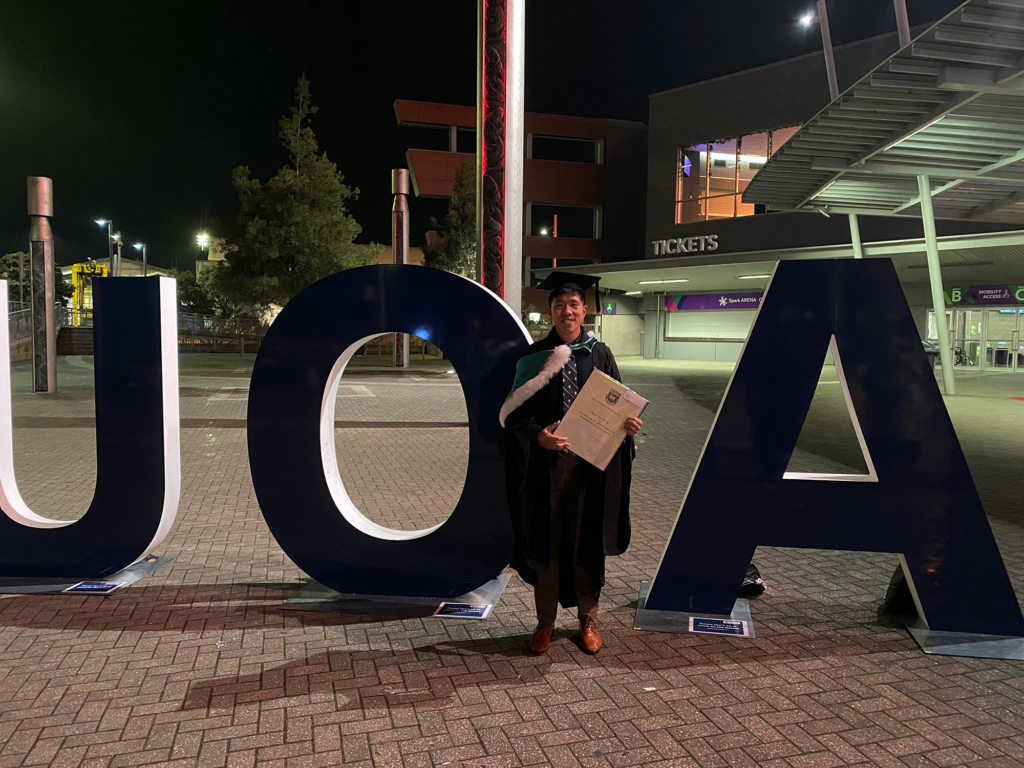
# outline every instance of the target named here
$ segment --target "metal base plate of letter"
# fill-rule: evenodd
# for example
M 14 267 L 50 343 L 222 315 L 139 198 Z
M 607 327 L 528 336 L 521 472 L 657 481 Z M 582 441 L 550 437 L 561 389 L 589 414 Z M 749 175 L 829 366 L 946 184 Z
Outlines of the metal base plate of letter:
M 912 637 L 925 654 L 1013 660 L 1024 660 L 1024 638 L 1001 635 L 979 634 L 930 630 L 917 616 L 905 615 L 900 617 Z
M 48 578 L 0 578 L 0 594 L 60 594 L 66 589 L 83 581 L 94 582 L 103 582 L 124 587 L 131 585 L 173 561 L 175 557 L 161 557 L 150 555 L 114 574 L 101 578 L 60 579 Z
M 343 594 L 314 581 L 305 586 L 297 596 L 286 601 L 281 605 L 281 609 L 367 615 L 382 615 L 408 617 L 420 617 L 432 615 L 442 602 L 496 605 L 511 577 L 511 573 L 503 573 L 469 593 L 456 597 L 414 597 Z
M 650 610 L 645 607 L 651 583 L 646 581 L 641 584 L 633 628 L 639 630 L 681 633 L 690 633 L 690 618 L 703 618 L 746 622 L 750 639 L 755 636 L 748 600 L 741 598 L 737 599 L 731 614 L 721 615 L 716 614 Z

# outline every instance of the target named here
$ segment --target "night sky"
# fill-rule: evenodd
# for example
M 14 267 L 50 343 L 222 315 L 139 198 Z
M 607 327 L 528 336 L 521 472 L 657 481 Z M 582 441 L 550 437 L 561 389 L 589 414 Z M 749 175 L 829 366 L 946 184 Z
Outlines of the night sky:
M 197 253 L 194 238 L 205 216 L 232 227 L 238 204 L 230 182 L 232 168 L 245 163 L 264 180 L 286 161 L 277 139 L 277 120 L 289 107 L 296 78 L 305 71 L 320 111 L 312 124 L 322 147 L 361 194 L 351 209 L 364 230 L 359 242 L 389 242 L 390 168 L 403 166 L 410 137 L 397 126 L 392 105 L 396 98 L 475 104 L 476 3 L 469 0 L 418 0 L 414 2 L 280 1 L 185 2 L 173 0 L 2 0 L 0 10 L 0 253 L 26 248 L 25 176 L 44 175 L 54 179 L 58 263 L 106 256 L 105 233 L 92 220 L 111 216 L 127 241 L 146 240 L 152 263 L 189 269 Z M 527 6 L 527 110 L 647 121 L 647 94 L 820 50 L 818 29 L 803 30 L 795 20 L 814 5 L 813 0 L 720 0 L 716 3 L 675 0 L 532 0 Z M 828 0 L 834 45 L 896 30 L 891 0 Z M 959 4 L 957 0 L 907 0 L 911 25 L 934 21 Z M 428 206 L 413 201 L 413 245 L 420 245 Z

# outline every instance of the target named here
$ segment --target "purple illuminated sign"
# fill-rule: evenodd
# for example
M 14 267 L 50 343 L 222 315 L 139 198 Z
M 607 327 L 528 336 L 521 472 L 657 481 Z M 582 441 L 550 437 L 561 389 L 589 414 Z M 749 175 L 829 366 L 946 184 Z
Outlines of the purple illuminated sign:
M 747 292 L 743 293 L 727 293 L 684 295 L 665 295 L 664 300 L 665 311 L 702 310 L 731 309 L 757 309 L 760 305 L 763 294 L 759 292 Z

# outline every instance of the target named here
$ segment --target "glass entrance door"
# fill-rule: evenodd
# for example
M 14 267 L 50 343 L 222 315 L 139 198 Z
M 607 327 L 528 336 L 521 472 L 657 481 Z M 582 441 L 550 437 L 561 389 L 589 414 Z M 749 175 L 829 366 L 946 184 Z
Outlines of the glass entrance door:
M 954 361 L 954 365 L 960 367 L 972 367 L 980 364 L 984 336 L 983 331 L 983 309 L 962 309 L 958 308 L 955 312 L 955 321 L 950 325 Z
M 988 311 L 986 341 L 986 355 L 985 366 L 988 370 L 1014 372 L 1024 369 L 1024 350 L 1020 337 L 1020 318 L 1023 311 L 1016 308 L 990 308 Z

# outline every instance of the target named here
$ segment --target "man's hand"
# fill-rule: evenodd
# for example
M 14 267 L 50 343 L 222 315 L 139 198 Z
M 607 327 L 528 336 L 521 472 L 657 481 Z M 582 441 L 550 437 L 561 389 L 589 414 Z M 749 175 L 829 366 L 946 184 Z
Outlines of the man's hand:
M 557 451 L 569 448 L 570 444 L 568 438 L 562 436 L 558 436 L 553 433 L 560 423 L 560 421 L 551 425 L 540 432 L 537 437 L 537 441 L 540 446 L 550 451 Z
M 642 421 L 636 417 L 627 417 L 625 424 L 625 428 L 627 435 L 631 437 L 636 435 L 642 427 Z

